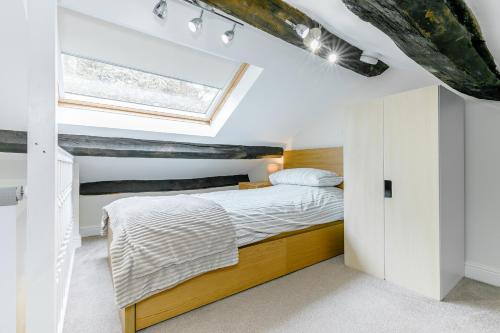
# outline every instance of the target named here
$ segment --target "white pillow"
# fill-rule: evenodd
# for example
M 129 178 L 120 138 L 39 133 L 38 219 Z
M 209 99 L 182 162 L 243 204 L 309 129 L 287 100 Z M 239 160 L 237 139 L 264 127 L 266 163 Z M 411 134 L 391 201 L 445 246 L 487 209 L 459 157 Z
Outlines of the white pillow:
M 269 176 L 270 181 L 273 185 L 284 184 L 321 187 L 324 186 L 337 186 L 343 182 L 343 177 L 338 176 L 333 172 L 325 170 L 310 168 L 293 168 L 279 171 L 274 173 Z

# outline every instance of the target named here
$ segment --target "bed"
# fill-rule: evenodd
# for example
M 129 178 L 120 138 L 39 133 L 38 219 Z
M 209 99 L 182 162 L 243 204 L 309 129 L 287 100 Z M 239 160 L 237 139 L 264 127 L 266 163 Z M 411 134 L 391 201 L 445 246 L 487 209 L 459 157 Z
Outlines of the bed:
M 181 314 L 319 262 L 343 254 L 343 193 L 339 188 L 322 189 L 314 188 L 305 189 L 292 185 L 279 185 L 266 188 L 240 191 L 236 194 L 231 191 L 202 194 L 196 196 L 215 201 L 227 210 L 236 226 L 239 261 L 236 265 L 211 271 L 190 279 L 172 288 L 159 292 L 121 310 L 123 332 L 128 333 L 135 332 Z M 286 151 L 284 157 L 284 168 L 309 167 L 333 171 L 340 175 L 343 175 L 342 148 L 330 148 Z M 301 209 L 297 209 L 293 217 L 282 218 L 288 212 L 282 207 L 288 204 L 294 206 L 301 205 L 300 201 L 315 204 L 318 208 L 317 201 L 327 200 L 330 204 L 329 208 L 321 210 L 308 209 L 306 214 L 301 215 Z M 110 229 L 108 236 L 110 243 L 114 236 Z M 238 200 L 233 199 L 237 194 Z M 259 197 L 264 199 L 258 202 Z M 242 225 L 237 225 L 240 220 Z

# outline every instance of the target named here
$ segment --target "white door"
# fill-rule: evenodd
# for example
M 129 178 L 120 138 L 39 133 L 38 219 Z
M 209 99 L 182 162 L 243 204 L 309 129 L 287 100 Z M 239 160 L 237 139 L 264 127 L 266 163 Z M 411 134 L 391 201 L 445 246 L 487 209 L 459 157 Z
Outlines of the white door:
M 383 100 L 381 99 L 349 108 L 346 112 L 346 129 L 344 149 L 344 171 L 345 183 L 344 187 L 345 205 L 345 262 L 347 266 L 363 271 L 380 278 L 384 278 L 384 234 L 383 163 Z
M 439 299 L 439 188 L 438 142 L 438 87 L 429 87 L 384 98 L 384 178 L 392 182 L 392 198 L 385 198 L 385 275 L 387 280 L 430 297 Z

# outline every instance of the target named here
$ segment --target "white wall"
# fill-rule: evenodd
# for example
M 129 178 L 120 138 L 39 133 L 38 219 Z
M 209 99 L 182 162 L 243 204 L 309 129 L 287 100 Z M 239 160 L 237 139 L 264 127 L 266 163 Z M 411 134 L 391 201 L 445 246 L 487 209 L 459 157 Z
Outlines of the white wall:
M 26 184 L 26 154 L 0 153 L 0 186 L 17 186 Z
M 19 130 L 27 130 L 28 80 L 27 51 L 27 26 L 23 1 L 2 1 L 0 5 L 0 39 L 2 46 L 0 54 L 0 62 L 2 65 L 2 71 L 0 75 L 0 129 Z
M 474 101 L 468 101 L 466 108 L 466 275 L 482 281 L 500 286 L 500 102 Z

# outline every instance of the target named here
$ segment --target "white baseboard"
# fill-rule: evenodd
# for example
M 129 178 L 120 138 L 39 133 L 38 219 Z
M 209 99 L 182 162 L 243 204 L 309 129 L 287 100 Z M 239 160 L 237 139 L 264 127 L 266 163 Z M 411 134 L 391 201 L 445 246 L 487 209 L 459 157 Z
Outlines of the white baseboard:
M 99 226 L 80 226 L 80 233 L 81 237 L 98 236 L 102 235 L 101 234 L 101 227 Z
M 494 268 L 480 264 L 471 262 L 467 262 L 465 266 L 465 276 L 472 279 L 492 285 L 500 287 L 500 269 Z

